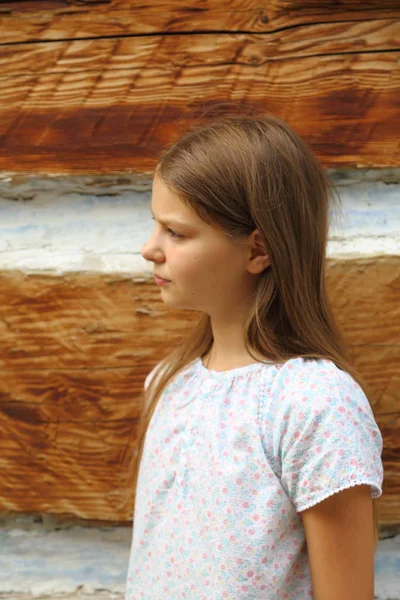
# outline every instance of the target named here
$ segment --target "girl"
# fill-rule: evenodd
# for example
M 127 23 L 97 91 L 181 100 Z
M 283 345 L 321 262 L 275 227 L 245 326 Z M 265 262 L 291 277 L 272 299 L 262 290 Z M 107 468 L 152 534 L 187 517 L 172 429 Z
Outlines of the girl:
M 162 154 L 154 175 L 152 205 L 155 230 L 142 249 L 143 258 L 152 262 L 163 302 L 173 308 L 200 311 L 198 324 L 146 378 L 144 411 L 138 450 L 134 526 L 126 600 L 275 600 L 279 599 L 364 600 L 373 599 L 374 537 L 373 499 L 382 493 L 382 439 L 368 402 L 346 357 L 328 305 L 324 279 L 329 187 L 326 175 L 306 145 L 284 122 L 271 116 L 227 116 L 190 130 Z

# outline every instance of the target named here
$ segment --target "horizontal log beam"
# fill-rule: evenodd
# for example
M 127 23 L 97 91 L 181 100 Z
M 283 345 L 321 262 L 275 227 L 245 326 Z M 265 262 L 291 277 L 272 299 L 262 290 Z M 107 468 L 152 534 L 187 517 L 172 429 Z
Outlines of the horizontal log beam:
M 371 0 L 367 3 L 361 3 L 357 0 L 350 0 L 340 3 L 335 0 L 308 2 L 304 0 L 279 0 L 261 5 L 259 0 L 214 0 L 205 6 L 194 7 L 193 2 L 178 0 L 153 0 L 139 4 L 133 0 L 114 0 L 110 2 L 98 0 L 89 0 L 68 6 L 64 0 L 3 1 L 0 6 L 0 43 L 15 43 L 40 40 L 72 39 L 143 34 L 186 32 L 191 34 L 197 31 L 268 32 L 314 23 L 370 20 L 380 18 L 395 18 L 399 13 L 398 0 Z
M 131 369 L 115 370 L 94 370 L 56 372 L 48 371 L 14 372 L 2 373 L 0 385 L 0 429 L 2 440 L 2 452 L 1 461 L 3 472 L 0 500 L 0 511 L 29 513 L 44 512 L 65 515 L 74 515 L 83 519 L 125 522 L 131 520 L 132 493 L 129 462 L 135 451 L 140 406 L 137 399 L 138 381 L 143 380 L 143 371 Z M 384 495 L 380 501 L 380 523 L 386 525 L 400 522 L 400 471 L 399 467 L 400 411 L 392 414 L 377 414 L 376 418 L 384 439 L 383 461 L 385 470 Z M 7 400 L 9 386 L 13 391 L 13 399 Z
M 154 284 L 109 276 L 79 274 L 60 277 L 4 272 L 0 278 L 0 436 L 2 440 L 1 462 L 4 474 L 0 494 L 0 510 L 15 512 L 51 512 L 57 514 L 71 514 L 85 519 L 124 522 L 131 519 L 132 496 L 129 461 L 134 451 L 140 406 L 140 394 L 146 374 L 171 349 L 176 346 L 198 317 L 196 313 L 168 309 L 160 300 L 159 291 Z M 327 275 L 330 295 L 334 310 L 356 365 L 365 379 L 377 420 L 384 437 L 385 489 L 381 503 L 381 524 L 400 523 L 400 398 L 399 347 L 400 315 L 398 292 L 400 281 L 400 257 L 330 261 Z
M 37 371 L 25 371 L 20 378 L 17 372 L 7 372 L 7 382 L 0 383 L 0 427 L 2 442 L 1 464 L 3 473 L 0 502 L 0 511 L 30 513 L 39 512 L 70 515 L 85 519 L 98 519 L 112 522 L 127 521 L 131 518 L 129 511 L 133 500 L 132 491 L 127 484 L 129 462 L 135 450 L 139 409 L 137 400 L 140 369 L 94 370 L 70 370 L 66 372 Z
M 192 120 L 207 110 L 216 115 L 220 109 L 214 107 L 221 102 L 237 102 L 279 115 L 296 129 L 309 143 L 326 166 L 391 167 L 400 165 L 398 98 L 400 94 L 400 68 L 397 53 L 382 53 L 371 54 L 322 56 L 266 62 L 257 67 L 230 63 L 178 66 L 107 70 L 97 69 L 79 72 L 45 73 L 2 78 L 3 92 L 0 98 L 0 135 L 4 144 L 0 159 L 0 170 L 51 173 L 152 172 L 161 149 Z
M 172 311 L 159 302 L 159 290 L 152 284 L 135 283 L 131 278 L 95 275 L 67 275 L 63 277 L 39 275 L 27 275 L 11 271 L 0 273 L 0 368 L 23 370 L 27 368 L 43 369 L 110 368 L 132 367 L 142 363 L 147 365 L 156 358 L 158 348 L 168 325 L 168 338 L 173 345 L 196 318 L 191 312 L 180 313 Z M 348 345 L 355 349 L 369 346 L 378 350 L 397 346 L 400 334 L 400 308 L 398 300 L 400 281 L 400 257 L 373 257 L 364 259 L 330 260 L 327 272 L 329 291 L 336 317 Z M 163 333 L 155 331 L 157 322 L 163 322 Z
M 5 2 L 0 9 L 0 78 L 2 89 L 0 100 L 0 134 L 3 143 L 0 170 L 52 173 L 123 172 L 150 173 L 161 150 L 190 120 L 221 101 L 239 102 L 263 111 L 271 111 L 288 121 L 306 138 L 326 166 L 391 167 L 400 164 L 398 98 L 400 91 L 398 52 L 400 46 L 399 9 L 397 1 L 369 2 L 367 9 L 350 0 L 344 7 L 332 1 L 313 6 L 308 2 L 276 2 L 262 10 L 256 0 L 216 0 L 211 6 L 193 9 L 192 4 L 155 0 L 142 6 L 126 1 L 101 2 L 91 1 L 69 6 L 55 0 L 46 2 Z

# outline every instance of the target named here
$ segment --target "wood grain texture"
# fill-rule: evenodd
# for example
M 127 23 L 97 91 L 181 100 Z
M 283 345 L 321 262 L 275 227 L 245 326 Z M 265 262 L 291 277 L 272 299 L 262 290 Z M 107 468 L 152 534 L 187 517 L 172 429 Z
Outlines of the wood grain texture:
M 70 0 L 3 1 L 0 6 L 0 38 L 3 43 L 14 43 L 30 41 L 130 35 L 143 34 L 187 32 L 191 34 L 197 31 L 269 32 L 301 25 L 333 21 L 346 22 L 396 17 L 399 13 L 398 0 L 371 0 L 361 3 L 357 0 L 348 0 L 339 3 L 335 0 L 280 0 L 261 3 L 257 0 L 214 0 L 196 5 L 191 0 L 150 0 L 140 3 L 130 0 L 80 0 L 79 4 Z
M 0 426 L 2 442 L 1 464 L 6 473 L 2 478 L 1 510 L 9 512 L 39 512 L 62 514 L 73 514 L 81 518 L 93 518 L 116 522 L 128 518 L 127 510 L 123 510 L 129 499 L 126 480 L 129 460 L 127 453 L 133 452 L 136 433 L 139 408 L 135 399 L 138 393 L 139 370 L 134 369 L 84 369 L 54 372 L 46 370 L 41 371 L 7 372 L 0 383 Z
M 135 172 L 150 172 L 154 169 L 160 150 L 206 109 L 218 114 L 215 104 L 228 101 L 279 115 L 296 129 L 310 144 L 325 166 L 396 166 L 400 165 L 399 122 L 400 64 L 396 53 L 379 53 L 315 57 L 266 62 L 257 67 L 222 62 L 218 65 L 157 67 L 103 71 L 99 70 L 22 76 L 3 79 L 4 92 L 0 100 L 0 134 L 3 140 L 3 151 L 0 156 L 0 169 L 7 171 L 32 171 L 44 173 Z
M 185 334 L 198 317 L 196 313 L 168 309 L 160 301 L 159 289 L 152 283 L 136 283 L 131 279 L 82 274 L 60 277 L 5 272 L 0 275 L 0 424 L 2 480 L 0 495 L 0 511 L 32 513 L 44 512 L 112 522 L 130 521 L 132 504 L 131 481 L 128 464 L 134 450 L 140 405 L 139 396 L 146 374 Z M 400 304 L 398 300 L 400 281 L 400 257 L 330 261 L 328 272 L 329 290 L 335 312 L 356 365 L 366 380 L 377 420 L 384 438 L 385 494 L 380 502 L 382 524 L 400 523 L 400 326 Z
M 345 23 L 322 23 L 265 34 L 249 33 L 210 33 L 169 36 L 161 33 L 148 36 L 120 37 L 44 42 L 0 46 L 0 74 L 3 85 L 14 78 L 29 74 L 37 77 L 41 75 L 82 73 L 96 71 L 108 73 L 112 71 L 156 68 L 162 65 L 169 68 L 179 67 L 216 66 L 227 64 L 258 66 L 268 62 L 325 55 L 335 55 L 339 53 L 354 54 L 369 52 L 396 51 L 400 48 L 400 26 L 398 18 Z
M 156 0 L 140 5 L 132 1 L 70 3 L 54 1 L 47 2 L 7 2 L 2 4 L 0 15 L 0 138 L 4 147 L 0 157 L 0 170 L 43 173 L 152 172 L 161 149 L 203 112 L 212 110 L 217 114 L 216 103 L 231 102 L 278 114 L 305 136 L 325 166 L 390 167 L 400 165 L 399 133 L 400 113 L 398 102 L 400 87 L 399 49 L 400 45 L 400 7 L 397 2 L 347 3 L 279 1 L 261 8 L 255 0 L 218 0 L 201 7 L 193 7 L 193 3 Z

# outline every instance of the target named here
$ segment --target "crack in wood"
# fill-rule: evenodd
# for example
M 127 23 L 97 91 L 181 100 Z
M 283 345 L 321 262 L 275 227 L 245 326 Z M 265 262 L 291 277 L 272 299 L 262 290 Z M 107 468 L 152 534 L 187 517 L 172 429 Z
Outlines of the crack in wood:
M 156 31 L 140 33 L 113 35 L 74 37 L 51 39 L 34 39 L 25 41 L 21 41 L 0 43 L 0 47 L 36 44 L 51 44 L 63 42 L 67 42 L 86 41 L 140 38 L 188 36 L 201 35 L 230 35 L 247 35 L 268 36 L 272 34 L 284 32 L 296 29 L 307 28 L 312 28 L 317 26 L 350 23 L 354 24 L 369 21 L 391 21 L 394 17 L 378 17 L 369 19 L 346 19 L 334 21 L 320 21 L 299 23 L 269 30 L 264 32 L 256 30 L 240 29 L 236 30 L 214 29 L 197 29 L 189 31 Z

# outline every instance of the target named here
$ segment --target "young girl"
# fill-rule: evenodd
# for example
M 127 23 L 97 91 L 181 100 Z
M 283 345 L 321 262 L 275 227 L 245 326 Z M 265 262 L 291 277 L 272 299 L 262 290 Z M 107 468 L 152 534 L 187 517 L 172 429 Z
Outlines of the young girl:
M 303 600 L 372 600 L 374 584 L 374 501 L 382 492 L 382 439 L 369 404 L 346 357 L 329 308 L 324 282 L 329 186 L 327 178 L 311 152 L 294 131 L 276 117 L 226 116 L 188 131 L 161 155 L 153 181 L 152 211 L 156 229 L 141 251 L 144 258 L 152 263 L 162 299 L 169 307 L 200 311 L 199 323 L 146 378 L 144 410 L 139 444 L 134 527 L 126 596 L 126 600 Z

